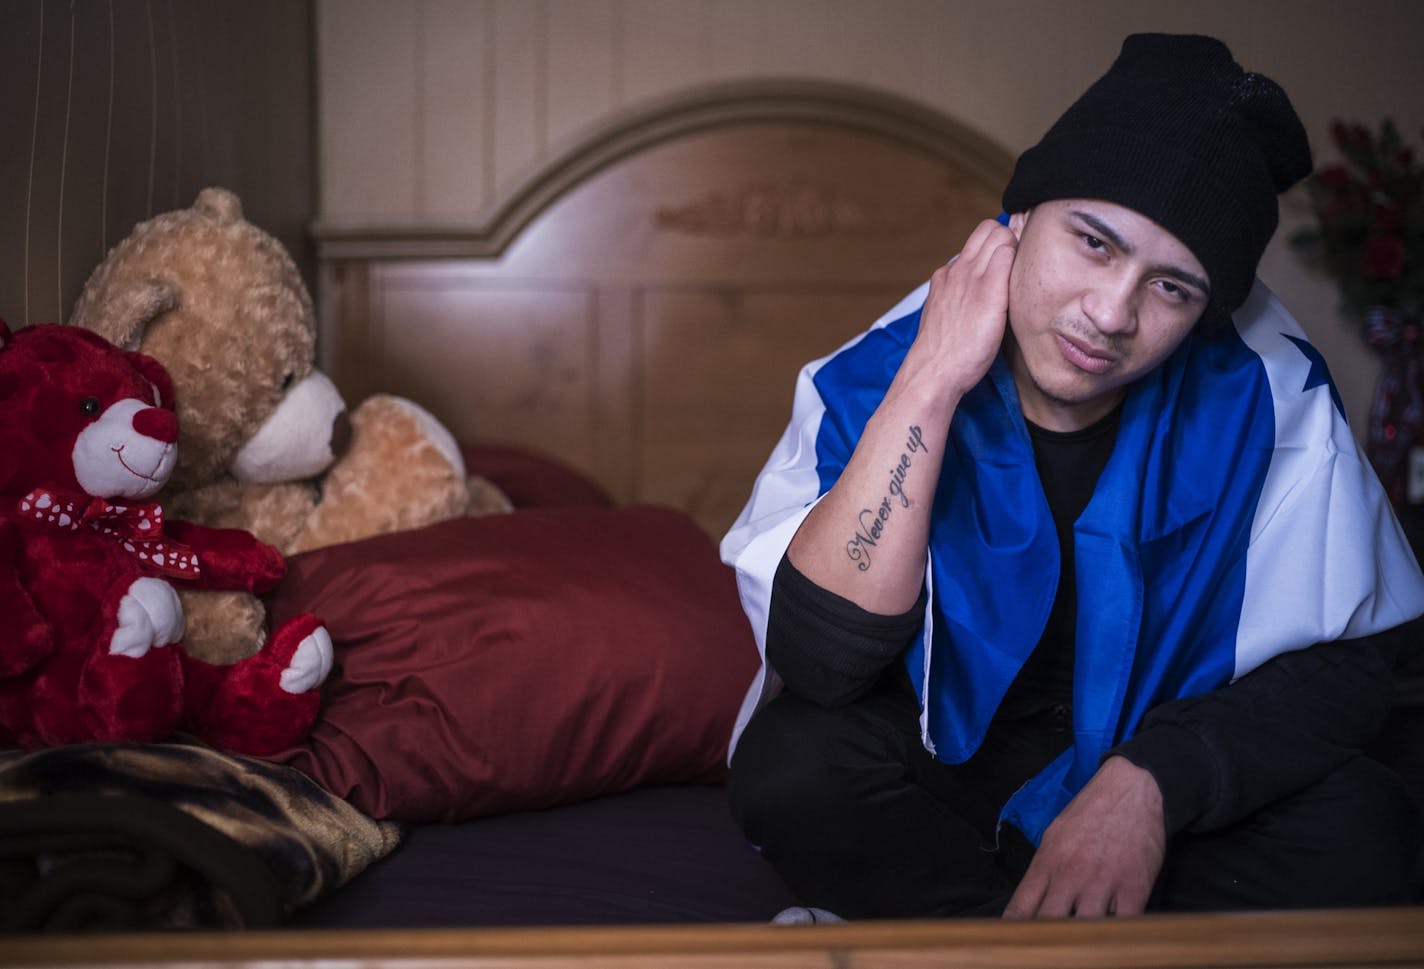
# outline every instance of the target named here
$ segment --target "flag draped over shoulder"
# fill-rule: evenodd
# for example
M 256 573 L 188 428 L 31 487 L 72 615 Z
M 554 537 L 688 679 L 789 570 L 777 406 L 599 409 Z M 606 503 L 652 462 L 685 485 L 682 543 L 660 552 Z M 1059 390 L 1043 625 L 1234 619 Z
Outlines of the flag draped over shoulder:
M 1424 612 L 1424 579 L 1379 484 L 1353 439 L 1323 360 L 1276 298 L 1259 281 L 1231 324 L 1193 334 L 1163 365 L 1130 387 L 1116 442 L 1091 501 L 1074 526 L 1077 606 L 1072 747 L 1012 797 L 1002 814 L 1034 840 L 1093 773 L 1105 751 L 1133 734 L 1146 711 L 1162 702 L 1219 688 L 1277 654 L 1319 642 L 1378 633 Z M 926 577 L 929 594 L 922 629 L 904 658 L 921 697 L 924 744 L 943 762 L 962 762 L 976 750 L 1004 693 L 1043 633 L 1059 582 L 1058 542 L 1007 363 L 1001 357 L 955 411 L 934 503 Z M 722 543 L 722 558 L 736 570 L 741 599 L 763 651 L 773 575 L 804 516 L 839 477 L 917 332 L 925 284 L 847 345 L 802 369 L 790 424 L 755 483 L 749 502 Z M 756 708 L 780 688 L 775 672 L 763 665 L 742 706 L 732 745 Z

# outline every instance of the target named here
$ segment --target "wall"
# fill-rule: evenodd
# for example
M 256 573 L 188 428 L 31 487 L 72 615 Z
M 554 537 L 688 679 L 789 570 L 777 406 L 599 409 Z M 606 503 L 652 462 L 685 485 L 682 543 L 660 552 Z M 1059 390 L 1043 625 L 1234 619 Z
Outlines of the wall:
M 1149 30 L 1213 33 L 1227 41 L 1243 65 L 1276 78 L 1292 94 L 1321 160 L 1333 154 L 1326 135 L 1331 118 L 1343 115 L 1372 123 L 1387 113 L 1416 135 L 1424 121 L 1424 5 L 1408 0 L 1199 0 L 1189 3 L 1142 0 L 402 0 L 317 0 L 321 221 L 334 225 L 479 224 L 508 189 L 610 116 L 671 93 L 714 82 L 753 77 L 816 78 L 855 82 L 912 98 L 968 124 L 1015 153 L 1030 145 L 1070 100 L 1109 64 L 1126 32 Z M 1333 286 L 1307 272 L 1279 240 L 1263 263 L 1262 275 L 1292 307 L 1330 360 L 1356 428 L 1362 426 L 1375 373 L 1375 362 L 1353 328 L 1335 314 Z M 1282 216 L 1287 231 L 1304 217 L 1304 201 L 1298 191 L 1287 197 Z
M 0 155 L 0 316 L 13 325 L 66 319 L 85 280 L 107 251 L 145 217 L 190 204 L 203 186 L 222 184 L 241 195 L 247 217 L 280 238 L 309 273 L 313 264 L 307 230 L 314 203 L 314 95 L 312 6 L 301 0 L 0 0 L 0 115 L 9 121 Z

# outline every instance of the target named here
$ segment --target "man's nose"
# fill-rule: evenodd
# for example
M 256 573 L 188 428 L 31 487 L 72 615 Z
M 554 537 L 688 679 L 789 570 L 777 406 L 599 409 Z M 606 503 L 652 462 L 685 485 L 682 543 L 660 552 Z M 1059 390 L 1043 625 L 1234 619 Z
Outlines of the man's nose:
M 1135 329 L 1137 316 L 1136 288 L 1131 281 L 1113 279 L 1091 287 L 1085 292 L 1082 303 L 1083 311 L 1100 332 L 1116 334 L 1130 332 Z

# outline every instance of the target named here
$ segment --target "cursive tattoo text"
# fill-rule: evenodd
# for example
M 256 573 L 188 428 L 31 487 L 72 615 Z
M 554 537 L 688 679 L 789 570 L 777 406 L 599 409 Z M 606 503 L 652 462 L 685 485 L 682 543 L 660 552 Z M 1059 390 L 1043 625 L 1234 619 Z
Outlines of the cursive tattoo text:
M 876 506 L 863 508 L 857 515 L 857 526 L 852 538 L 846 544 L 847 555 L 860 571 L 867 571 L 872 564 L 871 549 L 877 547 L 895 507 L 908 508 L 912 501 L 906 486 L 914 455 L 920 452 L 927 452 L 920 426 L 912 425 L 908 430 L 905 447 L 897 462 L 890 470 L 887 492 Z

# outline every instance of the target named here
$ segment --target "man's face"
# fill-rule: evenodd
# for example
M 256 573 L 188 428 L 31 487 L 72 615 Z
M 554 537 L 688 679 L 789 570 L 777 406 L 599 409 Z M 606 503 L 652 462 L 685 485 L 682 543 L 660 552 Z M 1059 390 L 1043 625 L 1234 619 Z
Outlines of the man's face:
M 1012 337 L 1005 345 L 1024 414 L 1033 423 L 1053 430 L 1077 430 L 1105 416 L 1123 397 L 1129 384 L 1161 363 L 1187 336 L 1208 304 L 1209 284 L 1206 272 L 1186 246 L 1152 220 L 1122 206 L 1098 200 L 1054 200 L 1010 217 L 1010 227 L 1020 238 L 1009 282 L 1009 325 Z

